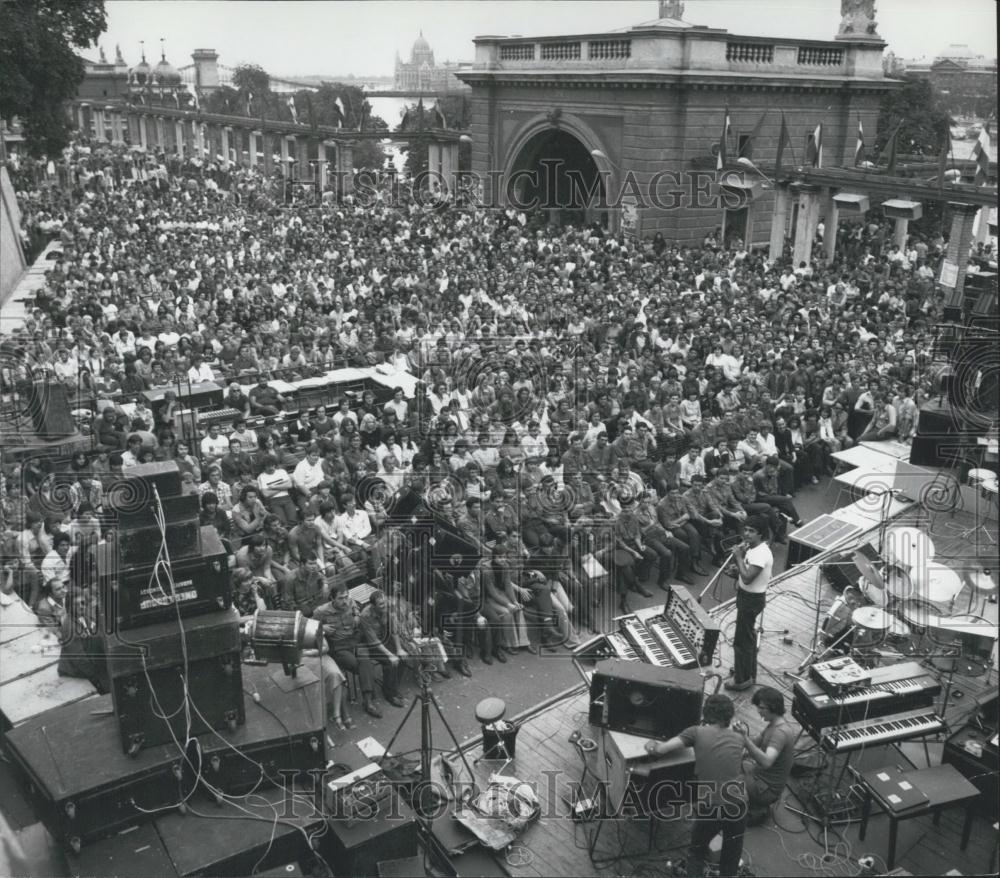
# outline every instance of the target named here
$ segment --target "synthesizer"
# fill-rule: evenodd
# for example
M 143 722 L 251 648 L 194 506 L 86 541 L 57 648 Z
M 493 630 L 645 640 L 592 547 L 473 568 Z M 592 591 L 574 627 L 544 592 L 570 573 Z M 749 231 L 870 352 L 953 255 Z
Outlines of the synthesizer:
M 866 747 L 898 742 L 939 732 L 945 729 L 944 720 L 933 711 L 920 709 L 832 727 L 822 734 L 819 740 L 824 749 L 840 753 L 853 751 Z
M 830 696 L 819 682 L 810 679 L 797 681 L 793 688 L 792 713 L 811 735 L 833 725 L 875 718 L 902 711 L 932 707 L 935 698 L 942 692 L 940 682 L 917 662 L 909 661 L 870 670 L 871 680 L 869 685 L 838 696 Z

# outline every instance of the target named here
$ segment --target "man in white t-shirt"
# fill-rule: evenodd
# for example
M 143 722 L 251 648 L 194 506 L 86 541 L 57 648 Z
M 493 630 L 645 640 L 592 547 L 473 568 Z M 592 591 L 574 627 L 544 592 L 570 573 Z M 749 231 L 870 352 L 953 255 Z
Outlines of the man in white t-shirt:
M 739 574 L 736 602 L 737 614 L 733 644 L 734 654 L 734 668 L 732 678 L 725 683 L 725 689 L 733 691 L 743 691 L 755 684 L 757 667 L 757 650 L 755 624 L 758 617 L 764 610 L 767 590 L 773 571 L 773 555 L 765 540 L 768 534 L 767 520 L 758 515 L 750 515 L 744 525 L 744 541 L 732 551 Z

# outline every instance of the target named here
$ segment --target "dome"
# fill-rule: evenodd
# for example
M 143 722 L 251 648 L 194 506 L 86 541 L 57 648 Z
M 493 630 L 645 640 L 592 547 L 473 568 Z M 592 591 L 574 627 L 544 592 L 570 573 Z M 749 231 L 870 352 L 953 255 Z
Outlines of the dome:
M 434 66 L 434 60 L 433 51 L 421 31 L 411 50 L 411 64 L 418 64 L 427 63 L 431 66 Z
M 976 57 L 967 44 L 950 44 L 938 53 L 937 57 L 955 60 L 970 60 Z
M 129 71 L 129 78 L 137 84 L 144 85 L 148 83 L 151 71 L 150 65 L 146 61 L 143 55 L 142 61 Z
M 411 50 L 413 54 L 430 52 L 431 50 L 430 46 L 426 39 L 423 35 L 421 31 Z
M 155 78 L 158 84 L 170 86 L 181 84 L 181 76 L 177 70 L 168 62 L 164 56 L 155 68 Z

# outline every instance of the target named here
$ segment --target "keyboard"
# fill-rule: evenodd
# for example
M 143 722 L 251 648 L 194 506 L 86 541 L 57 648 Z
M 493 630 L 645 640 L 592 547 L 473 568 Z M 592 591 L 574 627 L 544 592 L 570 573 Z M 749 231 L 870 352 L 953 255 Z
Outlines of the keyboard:
M 645 662 L 659 666 L 672 666 L 673 663 L 667 653 L 641 621 L 634 617 L 622 620 L 621 627 L 622 631 Z
M 932 711 L 916 710 L 885 717 L 837 726 L 833 727 L 822 736 L 821 743 L 824 748 L 835 752 L 847 752 L 880 744 L 896 742 L 939 732 L 946 727 L 942 718 Z
M 618 633 L 611 633 L 607 635 L 607 641 L 617 657 L 623 659 L 631 661 L 641 661 L 640 656 L 625 637 Z
M 645 624 L 660 644 L 669 654 L 674 665 L 681 668 L 697 667 L 697 660 L 680 635 L 666 620 L 661 617 L 647 620 Z
M 871 684 L 840 696 L 830 696 L 814 679 L 797 681 L 793 689 L 793 714 L 814 737 L 817 731 L 830 726 L 861 719 L 870 719 L 907 710 L 930 708 L 942 689 L 939 681 L 916 662 L 910 661 L 871 670 Z
M 221 409 L 206 411 L 199 411 L 196 416 L 198 422 L 222 420 L 233 420 L 242 413 L 234 408 L 223 408 Z

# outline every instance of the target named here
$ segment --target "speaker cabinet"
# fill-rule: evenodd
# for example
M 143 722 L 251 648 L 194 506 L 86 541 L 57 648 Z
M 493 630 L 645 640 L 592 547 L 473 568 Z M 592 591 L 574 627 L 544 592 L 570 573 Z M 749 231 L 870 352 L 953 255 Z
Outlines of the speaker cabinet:
M 591 681 L 589 719 L 591 723 L 616 731 L 664 740 L 669 739 L 685 728 L 700 723 L 703 695 L 703 679 L 697 670 L 662 667 L 617 659 L 610 659 L 597 663 Z
M 328 831 L 323 838 L 324 856 L 332 865 L 336 875 L 375 878 L 379 875 L 378 863 L 417 856 L 418 828 L 414 813 L 394 792 L 384 805 L 380 805 L 377 812 L 366 819 L 354 820 L 328 819 Z
M 31 384 L 29 390 L 29 404 L 33 425 L 39 437 L 43 439 L 57 439 L 72 435 L 77 430 L 72 414 L 65 385 L 57 382 L 36 381 Z

